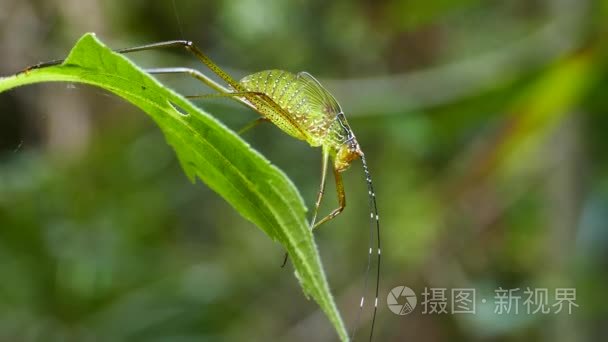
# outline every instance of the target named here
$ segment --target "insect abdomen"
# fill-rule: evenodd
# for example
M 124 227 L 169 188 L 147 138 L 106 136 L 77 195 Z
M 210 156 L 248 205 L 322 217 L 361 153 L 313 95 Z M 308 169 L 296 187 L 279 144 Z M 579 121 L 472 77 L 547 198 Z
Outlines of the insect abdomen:
M 278 70 L 268 70 L 252 74 L 243 78 L 240 82 L 243 87 L 248 91 L 257 92 L 265 94 L 282 109 L 282 113 L 276 113 L 276 111 L 269 108 L 259 108 L 261 113 L 281 129 L 287 133 L 301 140 L 305 140 L 314 146 L 321 145 L 314 128 L 319 126 L 311 112 L 307 97 L 303 89 L 302 85 L 297 79 L 297 75 L 286 71 Z M 287 120 L 285 114 L 289 117 Z

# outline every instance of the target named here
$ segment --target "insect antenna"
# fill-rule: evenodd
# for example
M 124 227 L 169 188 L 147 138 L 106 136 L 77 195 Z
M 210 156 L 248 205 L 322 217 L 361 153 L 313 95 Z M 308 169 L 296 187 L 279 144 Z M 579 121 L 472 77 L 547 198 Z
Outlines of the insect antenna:
M 175 0 L 172 0 L 172 4 L 173 10 L 178 27 L 180 35 L 180 39 L 184 39 L 184 33 L 182 27 L 182 23 L 180 18 Z
M 370 172 L 364 155 L 362 153 L 361 158 L 368 190 L 368 199 L 370 214 L 369 243 L 369 248 L 368 257 L 364 279 L 363 293 L 361 297 L 360 306 L 350 339 L 354 341 L 363 308 L 368 285 L 369 273 L 371 268 L 374 234 L 374 226 L 375 226 L 377 246 L 377 255 L 375 296 L 374 305 L 369 341 L 372 341 L 377 311 L 379 290 L 380 276 L 381 254 L 380 227 L 375 193 Z

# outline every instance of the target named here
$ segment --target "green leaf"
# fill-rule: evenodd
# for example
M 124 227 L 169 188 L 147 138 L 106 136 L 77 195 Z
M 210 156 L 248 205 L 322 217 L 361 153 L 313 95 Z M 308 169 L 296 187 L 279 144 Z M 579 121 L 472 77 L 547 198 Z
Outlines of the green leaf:
M 241 215 L 255 224 L 274 240 L 279 242 L 288 252 L 305 295 L 310 296 L 317 302 L 333 324 L 341 340 L 348 340 L 346 330 L 330 292 L 313 237 L 306 220 L 306 208 L 300 195 L 290 180 L 277 168 L 252 148 L 238 136 L 215 119 L 195 106 L 183 97 L 166 88 L 123 56 L 114 52 L 100 43 L 93 34 L 86 34 L 78 42 L 62 65 L 36 69 L 5 78 L 0 78 L 0 92 L 19 86 L 35 83 L 56 81 L 86 83 L 108 90 L 137 106 L 154 119 L 164 133 L 167 141 L 174 149 L 185 172 L 192 181 L 197 177 L 228 201 Z

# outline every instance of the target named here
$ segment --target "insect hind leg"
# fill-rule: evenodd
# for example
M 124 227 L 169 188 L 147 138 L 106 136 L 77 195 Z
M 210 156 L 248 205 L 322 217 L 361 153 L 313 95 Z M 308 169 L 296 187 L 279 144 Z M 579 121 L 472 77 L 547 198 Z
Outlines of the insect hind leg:
M 243 90 L 241 85 L 234 79 L 225 72 L 199 49 L 192 41 L 186 40 L 171 40 L 167 41 L 154 43 L 133 47 L 114 50 L 115 52 L 123 54 L 157 49 L 170 48 L 181 48 L 187 50 L 208 67 L 213 72 L 221 78 L 228 84 L 235 89 L 239 90 Z M 30 70 L 42 68 L 62 64 L 66 59 L 58 59 L 50 61 L 36 64 L 25 69 L 20 72 L 26 72 Z

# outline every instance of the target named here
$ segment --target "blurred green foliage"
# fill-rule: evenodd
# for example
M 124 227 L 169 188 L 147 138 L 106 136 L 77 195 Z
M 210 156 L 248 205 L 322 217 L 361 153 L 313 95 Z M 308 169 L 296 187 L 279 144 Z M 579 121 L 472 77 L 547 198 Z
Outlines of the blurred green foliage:
M 245 218 L 256 225 L 274 241 L 279 242 L 289 256 L 305 296 L 314 299 L 332 323 L 342 341 L 348 341 L 348 334 L 331 293 L 306 216 L 306 207 L 300 194 L 286 175 L 271 164 L 229 129 L 182 97 L 165 87 L 122 55 L 114 52 L 97 39 L 94 34 L 88 33 L 80 38 L 65 60 L 55 65 L 38 66 L 12 76 L 0 78 L 0 93 L 20 86 L 48 82 L 72 82 L 92 85 L 108 91 L 124 99 L 141 109 L 156 122 L 176 154 L 184 171 L 193 183 L 198 179 L 211 188 Z M 237 82 L 228 77 L 227 81 L 231 84 Z M 211 61 L 210 67 L 218 68 Z
M 0 3 L 1 75 L 11 74 L 29 64 L 64 56 L 81 33 L 94 31 L 114 48 L 176 38 L 192 39 L 236 77 L 267 68 L 309 71 L 319 78 L 339 99 L 367 156 L 375 181 L 384 236 L 382 294 L 376 332 L 378 341 L 426 340 L 572 341 L 605 340 L 607 311 L 608 167 L 606 152 L 608 69 L 608 0 L 420 1 L 203 1 L 176 0 L 178 23 L 171 2 L 7 1 Z M 278 268 L 283 252 L 203 185 L 190 185 L 153 123 L 121 100 L 84 86 L 47 85 L 20 89 L 0 95 L 0 313 L 0 339 L 9 341 L 204 340 L 333 340 L 331 326 L 300 293 L 291 272 Z M 348 205 L 344 213 L 316 235 L 332 289 L 349 328 L 356 315 L 367 251 L 367 194 L 360 169 L 356 166 L 344 174 Z M 319 178 L 320 153 L 266 125 L 244 136 L 293 179 L 309 204 L 313 202 Z M 489 302 L 474 315 L 424 315 L 419 308 L 407 316 L 396 316 L 385 307 L 386 293 L 398 285 L 408 285 L 419 295 L 425 287 L 473 288 Z M 492 298 L 498 288 L 577 288 L 577 307 L 572 314 L 500 315 L 493 313 Z M 222 101 L 199 103 L 231 127 L 238 128 L 256 116 L 249 111 Z M 139 64 L 150 66 L 200 66 L 193 58 L 176 50 L 134 55 Z M 162 81 L 185 95 L 207 91 L 186 78 L 164 77 Z M 324 210 L 333 209 L 335 198 L 330 190 Z M 361 338 L 369 325 L 369 310 L 364 312 Z

